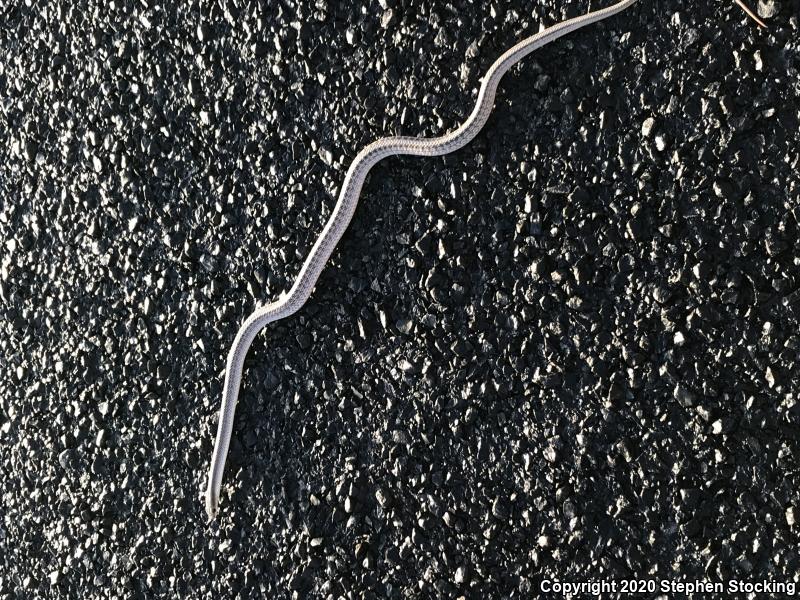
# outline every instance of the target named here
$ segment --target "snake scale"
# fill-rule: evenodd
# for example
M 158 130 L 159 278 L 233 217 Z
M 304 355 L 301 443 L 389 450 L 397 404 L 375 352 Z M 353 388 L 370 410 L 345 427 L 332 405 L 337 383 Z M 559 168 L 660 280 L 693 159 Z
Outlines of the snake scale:
M 205 495 L 205 508 L 209 519 L 213 520 L 217 513 L 225 463 L 231 437 L 245 356 L 254 338 L 267 324 L 288 317 L 300 309 L 308 299 L 327 261 L 349 224 L 356 208 L 364 181 L 371 168 L 384 158 L 395 155 L 438 156 L 454 152 L 469 143 L 485 125 L 491 111 L 500 80 L 507 71 L 531 52 L 575 30 L 612 16 L 634 4 L 638 0 L 623 0 L 613 5 L 557 24 L 521 41 L 503 54 L 492 64 L 482 81 L 475 108 L 463 124 L 448 134 L 436 138 L 394 137 L 382 138 L 370 144 L 359 152 L 347 171 L 339 196 L 330 217 L 307 257 L 296 280 L 288 293 L 276 301 L 257 308 L 241 325 L 229 352 L 217 433 Z

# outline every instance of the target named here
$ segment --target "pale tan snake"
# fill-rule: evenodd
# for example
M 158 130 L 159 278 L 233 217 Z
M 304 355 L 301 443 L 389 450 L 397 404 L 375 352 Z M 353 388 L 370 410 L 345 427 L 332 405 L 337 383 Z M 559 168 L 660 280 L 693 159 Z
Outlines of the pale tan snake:
M 572 31 L 609 17 L 631 6 L 637 0 L 624 0 L 611 6 L 560 23 L 522 41 L 507 51 L 493 63 L 483 80 L 475 108 L 465 122 L 452 132 L 438 138 L 390 137 L 377 140 L 360 151 L 348 170 L 336 204 L 328 221 L 306 259 L 294 284 L 288 293 L 277 301 L 258 308 L 244 321 L 237 334 L 228 356 L 221 411 L 205 496 L 205 507 L 209 519 L 213 519 L 217 512 L 224 468 L 230 441 L 245 356 L 255 336 L 269 323 L 285 318 L 300 309 L 308 299 L 319 276 L 327 261 L 350 222 L 358 202 L 362 186 L 371 167 L 384 158 L 393 155 L 437 156 L 450 153 L 464 146 L 473 139 L 485 124 L 491 111 L 499 81 L 511 67 L 533 51 Z

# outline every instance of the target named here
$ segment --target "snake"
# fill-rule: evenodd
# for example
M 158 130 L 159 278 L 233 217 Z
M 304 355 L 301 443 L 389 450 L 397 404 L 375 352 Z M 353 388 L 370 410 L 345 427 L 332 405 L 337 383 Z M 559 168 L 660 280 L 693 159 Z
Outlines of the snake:
M 335 205 L 321 233 L 308 254 L 292 287 L 276 301 L 256 308 L 241 324 L 228 354 L 217 432 L 205 494 L 205 508 L 209 521 L 215 520 L 218 510 L 225 463 L 233 430 L 235 411 L 240 388 L 245 357 L 256 335 L 268 324 L 291 316 L 305 304 L 329 258 L 349 225 L 357 206 L 365 180 L 372 167 L 385 158 L 398 155 L 429 157 L 439 156 L 454 152 L 472 141 L 488 120 L 499 84 L 505 73 L 530 53 L 575 30 L 615 15 L 634 4 L 637 0 L 622 0 L 610 6 L 561 22 L 524 39 L 502 54 L 490 67 L 483 78 L 474 109 L 466 120 L 454 130 L 442 136 L 429 138 L 396 136 L 382 138 L 369 144 L 358 153 L 347 171 Z

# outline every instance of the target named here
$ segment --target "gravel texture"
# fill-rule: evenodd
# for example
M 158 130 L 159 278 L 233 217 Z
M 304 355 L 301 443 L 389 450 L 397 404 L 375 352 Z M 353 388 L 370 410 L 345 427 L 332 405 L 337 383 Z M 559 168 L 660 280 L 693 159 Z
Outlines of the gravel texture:
M 798 579 L 800 286 L 799 4 L 791 0 L 751 2 L 770 27 L 759 30 L 733 1 L 643 0 L 626 12 L 541 49 L 505 77 L 490 123 L 470 146 L 443 159 L 390 158 L 373 170 L 354 221 L 303 310 L 260 334 L 249 354 L 218 521 L 207 525 L 201 499 L 212 448 L 226 354 L 241 320 L 257 305 L 287 290 L 331 209 L 345 170 L 361 146 L 384 134 L 435 135 L 451 130 L 471 111 L 481 75 L 498 55 L 526 35 L 590 8 L 586 0 L 310 2 L 192 2 L 161 9 L 144 0 L 69 3 L 28 0 L 0 4 L 0 367 L 0 598 L 533 598 L 542 578 Z

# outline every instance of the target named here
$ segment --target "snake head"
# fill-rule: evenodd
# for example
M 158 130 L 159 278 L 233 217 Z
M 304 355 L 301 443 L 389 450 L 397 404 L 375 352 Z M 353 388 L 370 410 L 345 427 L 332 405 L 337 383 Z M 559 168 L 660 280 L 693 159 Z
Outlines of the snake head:
M 218 511 L 218 499 L 214 493 L 210 490 L 207 490 L 205 494 L 205 510 L 208 517 L 208 523 L 212 522 L 216 518 Z

